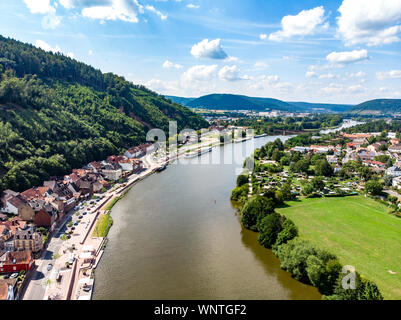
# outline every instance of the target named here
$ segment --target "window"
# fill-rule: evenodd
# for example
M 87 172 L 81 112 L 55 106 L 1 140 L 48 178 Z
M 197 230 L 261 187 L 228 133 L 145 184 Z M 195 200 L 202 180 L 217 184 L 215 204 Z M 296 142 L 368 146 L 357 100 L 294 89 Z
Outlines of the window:
M 14 266 L 13 269 L 15 271 L 18 269 L 16 268 L 18 267 Z

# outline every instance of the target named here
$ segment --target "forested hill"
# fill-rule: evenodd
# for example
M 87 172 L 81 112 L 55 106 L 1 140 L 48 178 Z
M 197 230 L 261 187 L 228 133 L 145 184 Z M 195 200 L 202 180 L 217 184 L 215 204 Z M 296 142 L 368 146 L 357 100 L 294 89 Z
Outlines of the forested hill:
M 197 129 L 209 125 L 203 119 L 185 107 L 172 102 L 142 86 L 134 85 L 123 78 L 110 73 L 104 74 L 100 71 L 63 55 L 46 52 L 33 46 L 0 36 L 0 189 L 11 189 L 20 191 L 39 184 L 52 176 L 68 174 L 72 168 L 78 168 L 91 161 L 104 159 L 108 156 L 145 141 L 147 131 L 151 128 L 160 128 L 167 131 L 169 120 L 177 120 L 179 129 L 187 128 Z
M 298 110 L 298 108 L 287 103 L 276 99 L 268 98 L 262 98 L 250 97 L 241 95 L 227 94 L 211 94 L 185 102 L 188 107 L 197 108 L 213 109 L 230 110 L 246 110 L 263 111 L 275 109 L 276 110 L 294 111 Z
M 359 114 L 390 114 L 401 113 L 401 99 L 377 99 L 375 100 L 368 101 L 358 105 L 349 110 L 349 112 Z

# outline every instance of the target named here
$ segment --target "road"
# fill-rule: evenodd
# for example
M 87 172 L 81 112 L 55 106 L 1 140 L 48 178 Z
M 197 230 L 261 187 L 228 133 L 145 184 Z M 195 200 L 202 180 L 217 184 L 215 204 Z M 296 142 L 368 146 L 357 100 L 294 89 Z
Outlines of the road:
M 35 260 L 36 267 L 32 274 L 30 282 L 28 286 L 23 294 L 21 294 L 21 299 L 26 300 L 43 300 L 46 290 L 46 282 L 49 278 L 51 271 L 47 271 L 47 267 L 50 262 L 53 266 L 55 263 L 55 259 L 53 259 L 54 254 L 59 252 L 59 251 L 64 241 L 59 238 L 64 234 L 66 228 L 65 226 L 67 222 L 71 221 L 71 215 L 73 214 L 73 210 L 64 217 L 60 227 L 56 229 L 47 247 L 39 259 Z

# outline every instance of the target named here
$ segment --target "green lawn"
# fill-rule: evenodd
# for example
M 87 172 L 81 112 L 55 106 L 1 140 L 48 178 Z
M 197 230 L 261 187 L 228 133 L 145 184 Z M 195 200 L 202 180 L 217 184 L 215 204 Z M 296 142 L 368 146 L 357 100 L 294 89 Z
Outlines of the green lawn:
M 100 215 L 99 219 L 96 225 L 92 235 L 94 237 L 106 237 L 113 222 L 112 217 L 111 218 L 110 214 L 103 214 L 101 215 Z
M 344 265 L 352 265 L 363 275 L 376 282 L 386 299 L 401 299 L 401 219 L 388 214 L 387 207 L 363 196 L 336 198 L 307 199 L 288 203 L 289 207 L 285 208 L 279 208 L 277 211 L 293 220 L 299 228 L 301 238 L 307 239 L 323 248 L 329 249 L 332 253 L 336 254 Z M 389 270 L 398 273 L 392 275 Z

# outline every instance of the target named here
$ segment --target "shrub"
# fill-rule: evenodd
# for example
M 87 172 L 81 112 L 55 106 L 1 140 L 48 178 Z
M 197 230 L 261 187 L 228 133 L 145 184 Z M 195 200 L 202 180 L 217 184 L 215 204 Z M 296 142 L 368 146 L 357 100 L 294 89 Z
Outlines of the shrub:
M 243 185 L 248 183 L 248 176 L 242 174 L 238 176 L 237 179 L 237 187 L 241 187 Z

